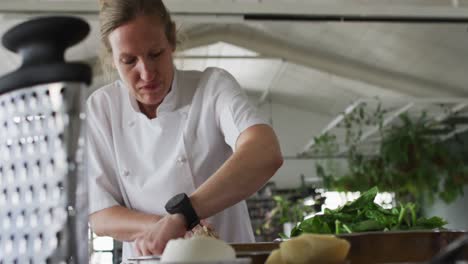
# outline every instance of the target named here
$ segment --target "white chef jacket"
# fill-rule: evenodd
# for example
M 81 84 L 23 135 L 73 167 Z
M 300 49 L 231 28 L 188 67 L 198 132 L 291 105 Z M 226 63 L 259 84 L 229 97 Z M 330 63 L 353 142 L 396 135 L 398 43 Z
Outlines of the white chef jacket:
M 157 110 L 157 118 L 149 119 L 140 111 L 136 100 L 129 92 L 122 81 L 117 81 L 94 92 L 87 101 L 87 173 L 89 180 L 90 214 L 109 207 L 120 205 L 143 212 L 160 215 L 167 214 L 164 208 L 165 203 L 176 194 L 184 192 L 190 195 L 218 169 L 230 156 L 235 148 L 236 140 L 243 131 L 252 125 L 268 123 L 248 100 L 246 95 L 232 76 L 225 71 L 217 68 L 208 68 L 204 72 L 175 70 L 174 78 L 171 89 Z M 207 219 L 226 242 L 248 243 L 254 241 L 253 234 L 246 203 L 243 201 Z M 124 243 L 123 260 L 136 254 L 132 243 Z

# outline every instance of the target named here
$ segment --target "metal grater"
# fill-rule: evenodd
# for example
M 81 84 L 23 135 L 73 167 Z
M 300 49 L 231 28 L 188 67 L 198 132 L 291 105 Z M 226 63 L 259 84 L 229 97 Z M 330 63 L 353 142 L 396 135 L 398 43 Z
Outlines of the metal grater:
M 44 78 L 39 76 L 38 84 L 21 87 L 27 78 L 15 77 L 13 81 L 7 78 L 0 79 L 0 264 L 88 263 L 88 228 L 87 183 L 82 171 L 82 155 L 84 144 L 82 133 L 82 123 L 85 117 L 82 110 L 85 88 L 89 80 L 72 77 L 65 74 Z M 37 25 L 49 25 L 57 22 L 57 18 L 43 18 L 38 20 L 26 22 L 22 29 L 29 27 L 38 30 Z M 37 67 L 39 73 L 47 68 L 47 64 L 41 59 L 41 65 L 25 65 L 11 75 L 24 75 L 24 69 Z M 62 17 L 60 22 L 84 23 L 80 21 Z M 88 76 L 90 80 L 90 71 L 80 76 Z M 86 68 L 69 68 L 74 69 L 87 71 Z M 62 61 L 62 66 L 66 68 L 66 64 Z

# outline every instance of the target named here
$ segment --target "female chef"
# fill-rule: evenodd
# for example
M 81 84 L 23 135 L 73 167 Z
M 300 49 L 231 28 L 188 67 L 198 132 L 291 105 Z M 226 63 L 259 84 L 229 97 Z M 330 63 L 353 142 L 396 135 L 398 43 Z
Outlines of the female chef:
M 228 242 L 253 242 L 254 238 L 245 200 L 265 184 L 281 166 L 283 161 L 276 135 L 268 123 L 249 102 L 246 95 L 232 76 L 222 69 L 210 68 L 203 71 L 179 71 L 173 65 L 173 53 L 176 48 L 176 38 L 175 25 L 161 0 L 106 0 L 101 5 L 101 39 L 107 53 L 104 57 L 118 72 L 120 79 L 95 91 L 87 100 L 87 173 L 90 183 L 90 223 L 94 232 L 99 235 L 109 236 L 124 242 L 123 256 L 124 260 L 131 256 L 161 254 L 170 239 L 182 237 L 203 219 L 210 223 L 219 234 L 220 238 Z

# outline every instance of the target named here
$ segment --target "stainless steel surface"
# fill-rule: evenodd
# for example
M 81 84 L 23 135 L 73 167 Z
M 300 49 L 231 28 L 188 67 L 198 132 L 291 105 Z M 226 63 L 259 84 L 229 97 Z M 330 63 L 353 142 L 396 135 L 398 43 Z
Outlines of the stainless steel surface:
M 159 255 L 154 255 L 152 256 L 145 256 L 129 258 L 128 260 L 130 261 L 134 261 L 151 260 L 160 260 L 161 258 L 161 256 Z
M 83 141 L 81 135 L 83 115 L 81 111 L 83 100 L 84 85 L 79 83 L 54 83 L 25 88 L 0 96 L 0 260 L 0 264 L 21 263 L 88 263 L 87 240 L 87 183 L 81 172 Z

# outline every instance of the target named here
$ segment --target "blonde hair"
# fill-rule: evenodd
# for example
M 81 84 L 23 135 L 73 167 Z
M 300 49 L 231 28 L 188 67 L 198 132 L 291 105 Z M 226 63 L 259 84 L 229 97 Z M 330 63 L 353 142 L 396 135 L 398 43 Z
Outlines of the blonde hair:
M 175 23 L 172 21 L 171 16 L 164 4 L 161 0 L 100 0 L 100 31 L 102 47 L 100 58 L 104 74 L 108 76 L 114 72 L 111 66 L 112 64 L 111 59 L 112 49 L 109 42 L 109 34 L 119 27 L 133 20 L 140 15 L 151 16 L 159 19 L 164 28 L 166 37 L 170 44 L 174 47 L 176 47 L 176 40 Z

